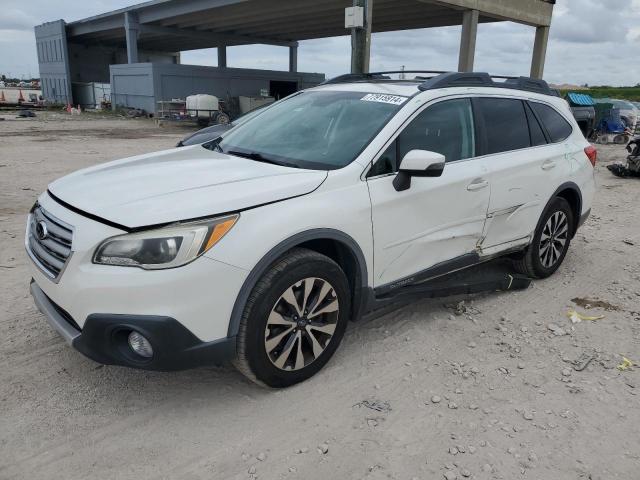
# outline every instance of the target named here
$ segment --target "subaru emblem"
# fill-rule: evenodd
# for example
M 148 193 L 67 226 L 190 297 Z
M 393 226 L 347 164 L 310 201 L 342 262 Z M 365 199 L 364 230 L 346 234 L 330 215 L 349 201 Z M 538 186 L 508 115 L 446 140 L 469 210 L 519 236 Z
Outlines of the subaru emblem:
M 46 223 L 47 222 L 41 221 L 37 223 L 35 231 L 36 231 L 36 235 L 39 240 L 45 240 L 48 236 L 48 231 Z

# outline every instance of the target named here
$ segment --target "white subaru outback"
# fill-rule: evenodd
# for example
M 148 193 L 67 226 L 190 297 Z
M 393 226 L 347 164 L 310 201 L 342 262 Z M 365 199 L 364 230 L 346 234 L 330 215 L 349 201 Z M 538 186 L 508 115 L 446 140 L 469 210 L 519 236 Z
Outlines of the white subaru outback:
M 246 376 L 264 385 L 281 388 L 305 380 L 320 370 L 337 350 L 349 320 L 394 299 L 416 285 L 499 256 L 510 255 L 519 271 L 538 279 L 557 271 L 577 230 L 589 214 L 594 194 L 595 149 L 584 139 L 565 101 L 554 95 L 545 82 L 522 77 L 497 80 L 487 74 L 422 74 L 414 80 L 393 80 L 386 74 L 346 75 L 288 97 L 208 143 L 129 158 L 78 171 L 52 183 L 30 211 L 24 244 L 32 262 L 32 296 L 53 327 L 76 349 L 99 363 L 168 371 L 231 360 Z

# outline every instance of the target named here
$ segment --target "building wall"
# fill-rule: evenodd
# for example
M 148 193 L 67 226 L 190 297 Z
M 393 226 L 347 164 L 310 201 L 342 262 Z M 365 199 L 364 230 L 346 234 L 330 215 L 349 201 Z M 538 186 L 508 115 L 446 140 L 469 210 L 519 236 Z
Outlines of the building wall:
M 108 83 L 110 80 L 110 75 L 109 66 L 115 64 L 127 64 L 127 56 L 126 49 L 111 46 L 91 45 L 80 44 L 69 42 L 68 44 L 71 82 L 91 82 Z M 141 49 L 139 52 L 140 63 L 152 62 L 153 63 L 166 63 L 170 64 L 179 62 L 179 54 L 147 51 Z
M 42 90 L 44 99 L 51 102 L 65 104 L 71 102 L 72 95 L 71 90 L 70 74 L 65 25 L 63 20 L 53 21 L 34 27 Z
M 148 112 L 156 112 L 158 101 L 179 98 L 184 99 L 188 95 L 205 93 L 214 95 L 223 100 L 239 96 L 259 96 L 261 89 L 269 90 L 271 81 L 295 82 L 298 90 L 317 85 L 326 79 L 324 74 L 229 68 L 223 68 L 174 64 L 141 63 L 130 65 L 110 65 L 113 105 L 145 109 Z

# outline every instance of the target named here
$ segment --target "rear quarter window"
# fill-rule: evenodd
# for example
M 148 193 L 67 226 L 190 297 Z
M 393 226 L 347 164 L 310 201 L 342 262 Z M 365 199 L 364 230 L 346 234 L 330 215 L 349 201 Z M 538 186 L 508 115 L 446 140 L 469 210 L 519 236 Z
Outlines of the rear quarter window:
M 573 133 L 573 128 L 566 119 L 550 106 L 534 102 L 530 102 L 531 106 L 547 131 L 550 139 L 551 143 L 556 143 L 567 139 Z

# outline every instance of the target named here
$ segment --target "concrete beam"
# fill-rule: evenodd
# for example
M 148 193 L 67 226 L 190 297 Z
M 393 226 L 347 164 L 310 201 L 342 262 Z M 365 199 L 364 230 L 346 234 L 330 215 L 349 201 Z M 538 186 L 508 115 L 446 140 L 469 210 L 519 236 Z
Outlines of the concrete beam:
M 226 68 L 227 66 L 227 51 L 226 46 L 218 46 L 217 49 L 218 62 L 217 65 L 220 68 Z
M 530 77 L 541 79 L 543 78 L 547 47 L 549 35 L 550 27 L 546 26 L 540 26 L 542 27 L 537 27 L 533 52 Z
M 207 42 L 212 46 L 216 46 L 216 44 L 238 43 L 245 44 L 261 44 L 281 46 L 287 46 L 297 45 L 297 42 L 278 40 L 255 36 L 210 32 L 197 30 L 141 24 L 140 29 L 141 33 L 146 33 L 163 36 L 173 36 L 186 38 L 190 38 Z
M 488 16 L 507 21 L 512 21 L 533 26 L 550 26 L 554 5 L 550 2 L 539 0 L 419 0 L 420 2 L 452 7 L 456 7 L 468 10 L 478 10 L 481 16 Z
M 460 48 L 458 72 L 472 72 L 474 67 L 477 33 L 479 17 L 479 12 L 476 10 L 468 10 L 463 12 L 463 18 Z
M 368 73 L 370 70 L 370 56 L 371 38 L 372 24 L 373 0 L 354 0 L 354 6 L 364 7 L 364 28 L 356 28 L 352 29 L 352 44 L 351 67 L 351 73 Z
M 138 20 L 137 14 L 133 12 L 125 12 L 124 19 L 124 23 L 126 38 L 128 64 L 138 63 L 138 47 L 137 43 L 140 27 Z
M 298 71 L 298 46 L 296 45 L 294 46 L 290 46 L 289 49 L 289 72 L 290 72 L 294 73 Z

